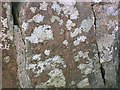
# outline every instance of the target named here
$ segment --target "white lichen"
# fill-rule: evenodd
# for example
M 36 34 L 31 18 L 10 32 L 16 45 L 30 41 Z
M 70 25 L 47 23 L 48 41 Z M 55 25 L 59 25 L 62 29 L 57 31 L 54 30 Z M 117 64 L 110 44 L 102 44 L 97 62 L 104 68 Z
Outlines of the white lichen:
M 62 8 L 62 10 L 64 14 L 66 17 L 70 16 L 70 19 L 74 20 L 78 19 L 79 13 L 77 9 L 78 8 L 73 7 L 75 6 L 68 5 L 64 5 Z
M 49 56 L 50 52 L 51 51 L 46 49 L 44 52 L 45 55 Z
M 33 71 L 31 72 L 34 72 L 36 68 L 37 64 L 30 64 L 28 65 L 27 65 L 26 69 L 29 69 Z
M 82 31 L 85 32 L 89 32 L 89 31 L 91 28 L 93 24 L 93 20 L 88 18 L 88 19 L 83 20 L 80 26 L 80 27 L 77 28 L 73 31 L 75 32 L 70 32 L 70 35 L 72 38 L 77 36 L 77 35 L 82 33 Z
M 91 28 L 93 24 L 93 20 L 89 18 L 84 20 L 83 20 L 80 27 L 83 31 L 84 32 L 88 32 Z
M 40 10 L 47 10 L 48 3 L 44 2 L 40 3 Z
M 84 72 L 85 75 L 87 75 L 91 73 L 92 72 L 92 68 L 86 68 Z
M 37 23 L 43 22 L 44 18 L 45 17 L 39 14 L 38 14 L 34 16 L 33 16 L 32 20 Z
M 88 52 L 79 51 L 77 55 L 75 56 L 74 57 L 74 58 L 76 62 L 81 60 L 79 59 L 81 58 L 85 59 L 85 57 L 88 61 L 90 59 L 88 55 L 90 53 Z
M 77 87 L 80 88 L 86 88 L 90 86 L 88 78 L 86 78 L 84 79 L 77 84 Z
M 54 1 L 51 7 L 52 9 L 58 13 L 58 16 L 60 14 L 61 10 L 61 9 L 60 5 L 56 2 Z
M 23 22 L 22 25 L 23 30 L 25 31 L 29 28 L 28 27 L 29 24 L 25 22 Z
M 73 21 L 69 19 L 66 23 L 66 28 L 69 30 L 73 29 L 71 28 L 74 27 L 76 26 L 76 24 L 72 22 Z
M 8 19 L 7 18 L 3 19 L 5 18 L 1 17 L 1 20 L 3 27 L 8 28 L 8 23 L 7 25 L 8 21 L 7 22 Z
M 75 32 L 70 32 L 70 35 L 72 38 L 77 36 L 77 35 L 82 33 L 82 29 L 78 28 L 77 28 L 73 31 Z
M 51 26 L 49 25 L 40 25 L 39 27 L 35 27 L 35 28 L 32 34 L 31 35 L 31 36 L 25 38 L 28 40 L 32 43 L 36 43 L 43 42 L 45 40 L 53 40 L 54 38 L 53 39 L 53 34 L 51 28 Z
M 53 15 L 51 19 L 50 19 L 52 23 L 56 21 L 58 21 L 61 26 L 63 24 L 63 20 L 61 19 L 57 16 L 55 16 Z
M 85 36 L 81 36 L 77 37 L 77 40 L 73 41 L 74 46 L 76 46 L 80 44 L 82 42 L 86 42 L 84 41 L 88 38 Z
M 86 64 L 79 64 L 79 66 L 77 66 L 80 70 L 84 70 L 87 66 Z
M 65 40 L 63 42 L 64 45 L 68 46 L 68 42 L 69 41 Z
M 47 85 L 50 86 L 61 87 L 65 87 L 66 81 L 65 82 L 65 77 L 62 70 L 58 68 L 54 68 L 56 69 L 51 70 L 48 75 L 50 76 L 50 78 L 47 82 Z
M 74 60 L 77 62 L 80 62 L 81 58 L 86 59 L 88 61 L 86 63 L 88 64 L 82 63 L 80 63 L 77 67 L 79 70 L 80 68 L 81 73 L 85 75 L 86 75 L 90 74 L 93 70 L 93 67 L 92 62 L 89 56 L 88 55 L 89 52 L 87 52 L 79 51 L 77 55 L 74 56 Z
M 76 56 L 74 56 L 74 58 L 76 62 L 80 60 L 81 57 L 83 57 L 84 53 L 81 51 L 80 50 Z
M 3 6 L 5 8 L 9 7 L 8 6 L 8 3 L 4 3 Z
M 35 54 L 34 56 L 33 54 L 32 60 L 36 60 L 37 61 L 41 60 L 41 56 L 40 58 L 41 54 Z
M 70 19 L 77 19 L 79 15 L 79 13 L 77 9 L 76 11 L 73 11 L 75 12 L 70 15 Z
M 73 6 L 76 4 L 76 0 L 58 0 L 60 4 L 66 5 Z
M 60 56 L 57 55 L 51 58 L 49 58 L 43 61 L 41 60 L 37 62 L 37 64 L 31 64 L 31 63 L 28 66 L 27 69 L 31 69 L 33 73 L 35 73 L 35 75 L 36 77 L 39 76 L 42 72 L 46 70 L 46 67 L 47 69 L 54 69 L 59 67 L 66 68 L 66 64 L 64 62 L 63 58 L 60 57 Z M 38 69 L 38 70 L 35 70 L 35 69 Z M 38 69 L 39 68 L 39 69 Z
M 30 7 L 30 10 L 33 12 L 31 13 L 35 13 L 37 8 L 35 7 Z
M 77 19 L 79 14 L 79 13 L 76 7 L 75 8 L 76 0 L 58 0 L 60 4 L 61 4 L 65 5 L 62 7 L 62 10 L 66 17 L 70 16 L 70 19 Z
M 62 70 L 58 68 L 56 68 L 52 70 L 47 74 L 51 77 L 45 82 L 37 85 L 36 88 L 46 88 L 50 86 L 59 87 L 65 87 L 66 81 L 65 82 L 65 77 Z
M 92 73 L 93 69 L 93 66 L 91 62 L 87 64 L 82 64 L 82 63 L 77 66 L 78 69 L 80 69 L 81 73 L 85 75 L 87 75 L 91 73 Z
M 98 3 L 102 2 L 102 0 L 93 0 L 93 2 Z

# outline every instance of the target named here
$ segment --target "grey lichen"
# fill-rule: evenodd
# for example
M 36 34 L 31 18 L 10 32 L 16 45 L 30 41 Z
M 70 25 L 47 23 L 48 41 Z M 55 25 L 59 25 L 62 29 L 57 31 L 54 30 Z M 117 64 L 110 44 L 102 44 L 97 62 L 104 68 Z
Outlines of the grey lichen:
M 84 79 L 77 84 L 77 87 L 80 88 L 86 88 L 90 87 L 89 81 L 88 78 L 86 78 Z
M 49 80 L 47 80 L 47 81 L 36 86 L 36 88 L 45 88 L 50 86 L 57 87 L 65 87 L 66 84 L 65 77 L 62 70 L 58 68 L 56 68 L 52 70 L 47 74 L 50 76 Z
M 80 69 L 82 74 L 87 75 L 91 73 L 92 73 L 93 69 L 92 71 L 93 67 L 92 63 L 88 63 L 90 64 L 78 64 L 80 65 L 76 67 Z
M 47 85 L 51 86 L 60 87 L 65 87 L 66 81 L 65 80 L 65 76 L 63 75 L 63 71 L 61 69 L 57 68 L 55 68 L 55 69 L 50 71 L 48 75 L 51 77 L 47 82 Z
M 88 60 L 90 59 L 88 55 L 90 53 L 88 52 L 79 51 L 75 57 L 74 55 L 74 59 L 76 62 L 80 61 L 80 58 L 86 59 L 85 58 Z
M 73 42 L 74 46 L 76 46 L 80 44 L 81 42 L 85 42 L 87 38 L 86 36 L 81 36 L 77 37 L 78 38 L 74 41 Z
M 63 20 L 61 19 L 57 16 L 55 16 L 53 15 L 51 19 L 50 19 L 53 24 L 55 21 L 58 21 L 61 26 L 63 24 Z
M 54 69 L 59 67 L 64 68 L 66 68 L 66 64 L 64 62 L 63 58 L 58 55 L 55 56 L 51 58 L 46 59 L 45 61 L 40 60 L 36 63 L 38 64 L 30 64 L 32 63 L 28 64 L 29 65 L 25 68 L 32 70 L 33 73 L 35 73 L 35 77 L 39 76 L 42 72 L 46 70 L 46 68 L 51 69 L 51 68 Z M 39 59 L 40 58 L 37 54 L 37 56 L 35 54 L 34 59 L 36 59 L 36 57 Z M 38 69 L 38 70 L 37 71 L 34 69 Z M 41 68 L 39 69 L 37 68 Z
M 43 16 L 39 14 L 38 14 L 34 16 L 33 16 L 32 20 L 37 23 L 39 23 L 43 21 L 44 20 L 44 16 Z
M 77 36 L 77 35 L 82 33 L 82 31 L 85 32 L 89 32 L 89 31 L 91 28 L 93 24 L 93 20 L 89 18 L 85 19 L 81 22 L 81 23 L 80 27 L 78 27 L 73 31 L 75 32 L 70 32 L 70 35 L 72 38 Z
M 49 25 L 40 25 L 39 27 L 35 27 L 35 28 L 32 34 L 30 35 L 32 36 L 26 37 L 26 40 L 28 40 L 32 43 L 36 43 L 43 42 L 45 40 L 53 40 L 54 38 L 53 39 L 53 34 L 51 28 L 51 26 Z

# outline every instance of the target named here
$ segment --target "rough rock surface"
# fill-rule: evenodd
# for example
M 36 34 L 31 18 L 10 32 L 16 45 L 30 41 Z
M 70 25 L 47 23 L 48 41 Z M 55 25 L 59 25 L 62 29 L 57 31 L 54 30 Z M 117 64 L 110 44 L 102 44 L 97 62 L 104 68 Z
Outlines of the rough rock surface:
M 24 2 L 21 7 L 19 14 L 19 27 L 13 24 L 13 19 L 12 17 L 10 3 L 2 3 L 2 15 L 1 20 L 2 24 L 2 28 L 0 32 L 0 49 L 2 49 L 3 75 L 3 88 L 7 87 L 11 88 L 15 87 L 30 88 L 34 87 L 37 88 L 52 88 L 56 87 L 73 88 L 77 87 L 78 88 L 101 88 L 120 87 L 119 78 L 120 80 L 119 72 L 120 74 L 119 67 L 119 60 L 118 56 L 119 46 L 118 38 L 119 34 L 118 29 L 118 2 L 101 2 L 103 3 L 95 2 L 70 2 L 66 3 L 59 0 L 59 2 Z

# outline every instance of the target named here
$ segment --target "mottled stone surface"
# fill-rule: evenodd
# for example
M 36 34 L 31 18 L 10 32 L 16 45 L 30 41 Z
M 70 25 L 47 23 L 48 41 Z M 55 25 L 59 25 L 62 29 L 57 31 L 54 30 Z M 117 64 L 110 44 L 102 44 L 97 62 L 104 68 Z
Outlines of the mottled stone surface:
M 13 40 L 13 25 L 12 21 L 13 22 L 11 17 L 11 13 L 9 12 L 11 12 L 10 3 L 6 3 L 2 2 L 2 15 L 1 19 L 2 27 L 0 31 L 0 48 L 2 51 L 2 87 L 5 88 L 15 88 L 19 86 L 19 81 L 17 77 L 17 70 L 16 55 L 16 51 Z
M 5 40 L 1 44 L 0 48 L 3 48 L 3 79 L 7 80 L 4 75 L 8 73 L 11 77 L 14 71 L 15 78 L 17 78 L 15 82 L 11 82 L 10 84 L 14 84 L 14 83 L 18 82 L 19 86 L 10 86 L 15 87 L 29 88 L 33 87 L 38 88 L 52 88 L 56 87 L 73 88 L 77 87 L 78 88 L 91 88 L 116 87 L 117 82 L 116 80 L 117 74 L 116 69 L 118 60 L 117 55 L 118 48 L 117 47 L 118 18 L 118 2 L 106 3 L 82 2 L 71 2 L 67 3 L 63 2 L 24 2 L 21 7 L 19 22 L 20 20 L 19 28 L 12 23 L 12 19 L 11 15 L 7 14 L 10 10 L 9 3 L 3 3 L 2 23 L 3 27 L 0 36 L 1 40 Z M 6 72 L 9 70 L 5 67 L 9 67 L 10 64 L 15 70 L 12 72 Z M 3 82 L 3 88 L 4 87 L 10 87 L 4 84 L 8 82 Z M 4 47 L 8 45 L 10 47 Z M 10 23 L 7 20 L 11 21 Z M 10 77 L 7 79 L 10 80 Z M 6 7 L 8 8 L 6 11 Z M 14 61 L 14 63 L 10 62 Z
M 115 56 L 115 52 L 118 50 L 116 45 L 115 44 L 117 40 L 118 24 L 118 13 L 117 9 L 118 7 L 118 3 L 114 3 L 110 4 L 100 5 L 95 5 L 94 8 L 95 12 L 94 10 L 96 17 L 96 24 L 97 22 L 96 26 L 97 36 L 96 34 L 97 38 L 98 48 L 100 52 L 100 61 L 102 64 L 105 70 L 106 86 L 109 87 L 114 87 L 116 82 L 116 69 L 115 69 L 117 57 Z

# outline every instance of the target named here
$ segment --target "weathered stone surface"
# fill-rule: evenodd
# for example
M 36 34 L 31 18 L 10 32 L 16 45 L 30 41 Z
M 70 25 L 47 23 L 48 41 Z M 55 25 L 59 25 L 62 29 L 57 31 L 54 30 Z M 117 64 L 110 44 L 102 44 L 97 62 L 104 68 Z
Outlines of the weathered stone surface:
M 105 71 L 106 87 L 115 87 L 116 85 L 116 61 L 117 56 L 115 56 L 115 51 L 117 51 L 118 50 L 116 44 L 115 46 L 117 39 L 117 35 L 116 35 L 118 31 L 118 13 L 117 9 L 118 7 L 118 3 L 114 3 L 110 4 L 100 5 L 95 5 L 94 8 L 93 6 L 96 18 L 96 33 L 97 33 L 96 35 L 97 39 L 98 47 L 100 54 L 100 62 L 101 62 L 103 67 Z
M 2 2 L 2 14 L 1 19 L 2 27 L 0 31 L 0 48 L 2 51 L 2 87 L 5 88 L 15 88 L 19 86 L 18 82 L 19 83 L 17 76 L 17 70 L 16 55 L 16 51 L 13 40 L 13 25 L 12 21 L 13 23 L 11 16 L 11 12 L 10 3 L 8 3 Z
M 9 15 L 2 19 L 3 24 L 3 28 L 7 27 L 6 28 L 7 33 L 5 35 L 11 40 L 14 50 L 8 49 L 8 53 L 15 52 L 11 54 L 12 56 L 7 55 L 3 56 L 3 61 L 5 58 L 5 63 L 12 65 L 11 64 L 11 57 L 14 58 L 17 63 L 17 67 L 16 67 L 18 78 L 20 83 L 20 87 L 25 88 L 32 88 L 30 87 L 41 88 L 61 87 L 74 88 L 76 87 L 81 88 L 95 88 L 112 87 L 116 87 L 117 83 L 116 77 L 117 77 L 116 67 L 118 68 L 117 64 L 118 60 L 117 55 L 118 48 L 117 47 L 117 37 L 116 33 L 118 32 L 118 3 L 103 3 L 101 4 L 92 2 L 67 2 L 69 3 L 61 2 L 24 2 L 22 6 L 21 6 L 19 22 L 20 29 L 14 25 L 14 28 L 8 26 L 12 25 L 13 27 L 13 22 L 6 24 L 6 19 L 11 19 Z M 3 8 L 3 14 L 5 14 L 5 10 Z M 0 44 L 4 46 L 4 43 Z M 5 6 L 5 3 L 2 5 Z M 6 11 L 10 11 L 9 9 Z M 104 73 L 105 70 L 105 75 Z

